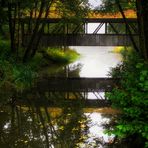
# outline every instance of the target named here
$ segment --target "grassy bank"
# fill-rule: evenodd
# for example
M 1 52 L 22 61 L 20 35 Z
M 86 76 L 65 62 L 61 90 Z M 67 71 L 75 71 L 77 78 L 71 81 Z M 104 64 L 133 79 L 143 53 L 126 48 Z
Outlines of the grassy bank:
M 119 53 L 124 54 L 126 52 L 131 52 L 132 51 L 132 47 L 128 46 L 130 47 L 118 46 L 114 48 L 112 52 L 115 53 Z
M 77 59 L 79 55 L 76 51 L 69 49 L 68 48 L 65 52 L 59 48 L 49 48 L 42 53 L 41 52 L 37 52 L 34 58 L 32 59 L 27 63 L 23 63 L 21 57 L 17 57 L 17 59 L 10 51 L 10 42 L 5 40 L 0 40 L 0 90 L 1 102 L 6 101 L 14 95 L 15 95 L 15 92 L 20 92 L 27 88 L 30 88 L 35 80 L 39 77 L 43 77 L 41 76 L 46 73 L 42 72 L 46 70 L 45 69 L 49 67 L 57 70 L 58 69 L 62 66 L 66 64 L 70 63 Z M 48 75 L 48 73 L 45 74 Z
M 44 54 L 46 58 L 46 59 L 58 64 L 67 64 L 72 62 L 79 58 L 80 55 L 79 55 L 75 50 L 71 49 L 68 48 L 64 50 L 63 49 L 56 47 L 58 48 L 50 48 L 46 49 Z

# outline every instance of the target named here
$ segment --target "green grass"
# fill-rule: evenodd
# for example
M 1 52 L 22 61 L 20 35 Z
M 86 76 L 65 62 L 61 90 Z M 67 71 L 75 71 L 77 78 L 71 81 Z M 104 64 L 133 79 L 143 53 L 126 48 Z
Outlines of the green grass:
M 45 57 L 50 60 L 54 62 L 54 63 L 61 64 L 67 64 L 73 62 L 77 59 L 78 59 L 80 55 L 74 50 L 70 49 L 69 48 L 65 50 L 65 51 L 60 48 L 48 48 L 45 53 Z
M 123 54 L 125 52 L 132 52 L 133 48 L 132 50 L 132 47 L 128 46 L 130 47 L 118 46 L 114 48 L 112 52 L 115 53 L 119 53 Z
M 8 86 L 8 82 L 10 85 L 12 90 L 21 91 L 26 88 L 30 87 L 34 81 L 37 77 L 42 75 L 42 71 L 46 68 L 54 66 L 54 69 L 58 70 L 60 65 L 64 65 L 72 62 L 78 58 L 80 56 L 74 50 L 68 49 L 65 52 L 59 48 L 49 48 L 42 54 L 41 52 L 37 52 L 34 58 L 32 59 L 27 63 L 22 63 L 21 59 L 16 61 L 14 56 L 12 54 L 11 56 L 10 47 L 10 42 L 6 40 L 2 40 L 1 38 L 0 43 L 0 88 L 4 87 L 7 83 Z M 56 64 L 57 66 L 57 68 L 55 68 Z M 43 55 L 45 54 L 46 56 Z
M 79 55 L 76 51 L 69 49 L 68 48 L 65 52 L 59 48 L 49 48 L 44 51 L 46 52 L 40 53 L 42 52 L 37 52 L 35 56 L 27 63 L 23 63 L 20 56 L 16 59 L 16 57 L 11 54 L 10 49 L 10 43 L 9 41 L 0 39 L 0 91 L 1 100 L 0 103 L 4 102 L 10 99 L 14 94 L 14 92 L 21 92 L 26 89 L 28 89 L 33 85 L 35 81 L 38 77 L 42 77 L 43 74 L 48 75 L 47 71 L 44 70 L 48 68 L 54 67 L 52 71 L 56 70 L 57 71 L 61 69 L 61 66 L 72 62 L 77 59 Z

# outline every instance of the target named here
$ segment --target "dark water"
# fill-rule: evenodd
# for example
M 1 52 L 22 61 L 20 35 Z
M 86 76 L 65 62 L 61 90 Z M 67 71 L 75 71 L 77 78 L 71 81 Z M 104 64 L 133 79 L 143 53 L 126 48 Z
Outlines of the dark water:
M 83 99 L 84 94 L 88 99 L 94 99 L 95 95 L 90 93 L 85 94 L 81 93 L 71 92 L 51 92 L 47 91 L 43 92 L 39 90 L 32 90 L 31 92 L 19 94 L 15 97 L 10 99 L 10 100 L 7 104 L 1 105 L 0 110 L 0 148 L 96 148 L 107 147 L 108 143 L 112 143 L 114 135 L 110 136 L 104 134 L 105 127 L 102 125 L 109 122 L 112 117 L 117 113 L 109 108 L 86 108 Z M 114 54 L 110 52 L 111 48 L 89 47 L 84 48 L 77 47 L 76 50 L 82 55 L 80 59 L 74 63 L 55 71 L 50 69 L 49 74 L 53 76 L 57 76 L 82 77 L 106 77 L 108 71 L 111 66 L 115 66 L 119 61 L 120 63 L 120 58 L 118 54 Z M 101 97 L 105 96 L 102 92 Z
M 107 112 L 103 111 L 104 109 L 101 110 L 92 108 L 84 108 L 83 103 L 79 101 L 75 101 L 74 103 L 66 103 L 62 100 L 59 101 L 60 107 L 51 107 L 48 99 L 44 97 L 42 103 L 38 102 L 38 98 L 33 100 L 28 98 L 28 103 L 21 102 L 21 103 L 15 102 L 15 101 L 9 105 L 1 107 L 0 118 L 0 147 L 4 148 L 15 147 L 22 148 L 27 147 L 40 148 L 44 147 L 49 148 L 47 147 L 62 148 L 73 148 L 78 147 L 83 148 L 87 147 L 91 148 L 95 147 L 103 147 L 106 143 L 111 142 L 114 136 L 109 136 L 103 133 L 104 129 L 105 128 L 101 125 L 109 122 L 112 116 L 107 114 Z

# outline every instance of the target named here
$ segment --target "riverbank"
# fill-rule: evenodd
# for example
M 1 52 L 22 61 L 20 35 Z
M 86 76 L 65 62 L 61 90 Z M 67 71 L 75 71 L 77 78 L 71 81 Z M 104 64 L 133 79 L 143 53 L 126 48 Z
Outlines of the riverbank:
M 114 48 L 112 52 L 114 53 L 118 53 L 123 54 L 126 52 L 131 52 L 133 50 L 132 47 L 126 47 L 122 46 L 118 46 Z
M 77 52 L 69 48 L 65 49 L 67 50 L 65 51 L 60 48 L 50 48 L 46 49 L 46 52 L 41 52 L 37 52 L 35 56 L 30 60 L 26 63 L 21 62 L 22 57 L 15 57 L 10 51 L 10 42 L 6 40 L 0 40 L 0 91 L 1 101 L 0 103 L 2 104 L 6 102 L 16 93 L 24 90 L 25 89 L 30 88 L 32 84 L 33 85 L 35 80 L 40 77 L 42 77 L 44 74 L 47 75 L 51 73 L 44 70 L 50 68 L 55 71 L 60 71 L 63 67 L 79 58 L 80 56 Z

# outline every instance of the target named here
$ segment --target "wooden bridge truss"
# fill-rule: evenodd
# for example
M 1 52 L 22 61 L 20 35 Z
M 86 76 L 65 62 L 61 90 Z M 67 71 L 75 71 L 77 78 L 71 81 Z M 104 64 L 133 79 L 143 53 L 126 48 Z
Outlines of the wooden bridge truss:
M 80 23 L 75 23 L 68 21 L 64 21 L 60 19 L 40 19 L 40 24 L 41 24 L 45 23 L 41 36 L 40 45 L 43 46 L 55 46 L 59 45 L 76 46 L 119 46 L 130 45 L 131 43 L 128 30 L 123 19 L 115 18 L 117 19 L 92 19 L 86 18 Z M 22 28 L 22 43 L 25 47 L 27 45 L 31 36 L 35 22 L 36 20 L 23 19 L 22 21 L 21 19 Z M 128 24 L 132 33 L 132 36 L 136 39 L 138 35 L 137 20 L 135 19 L 127 19 Z M 89 23 L 95 23 L 98 25 L 91 34 L 88 31 L 88 27 Z M 104 32 L 100 33 L 99 31 L 103 28 Z

